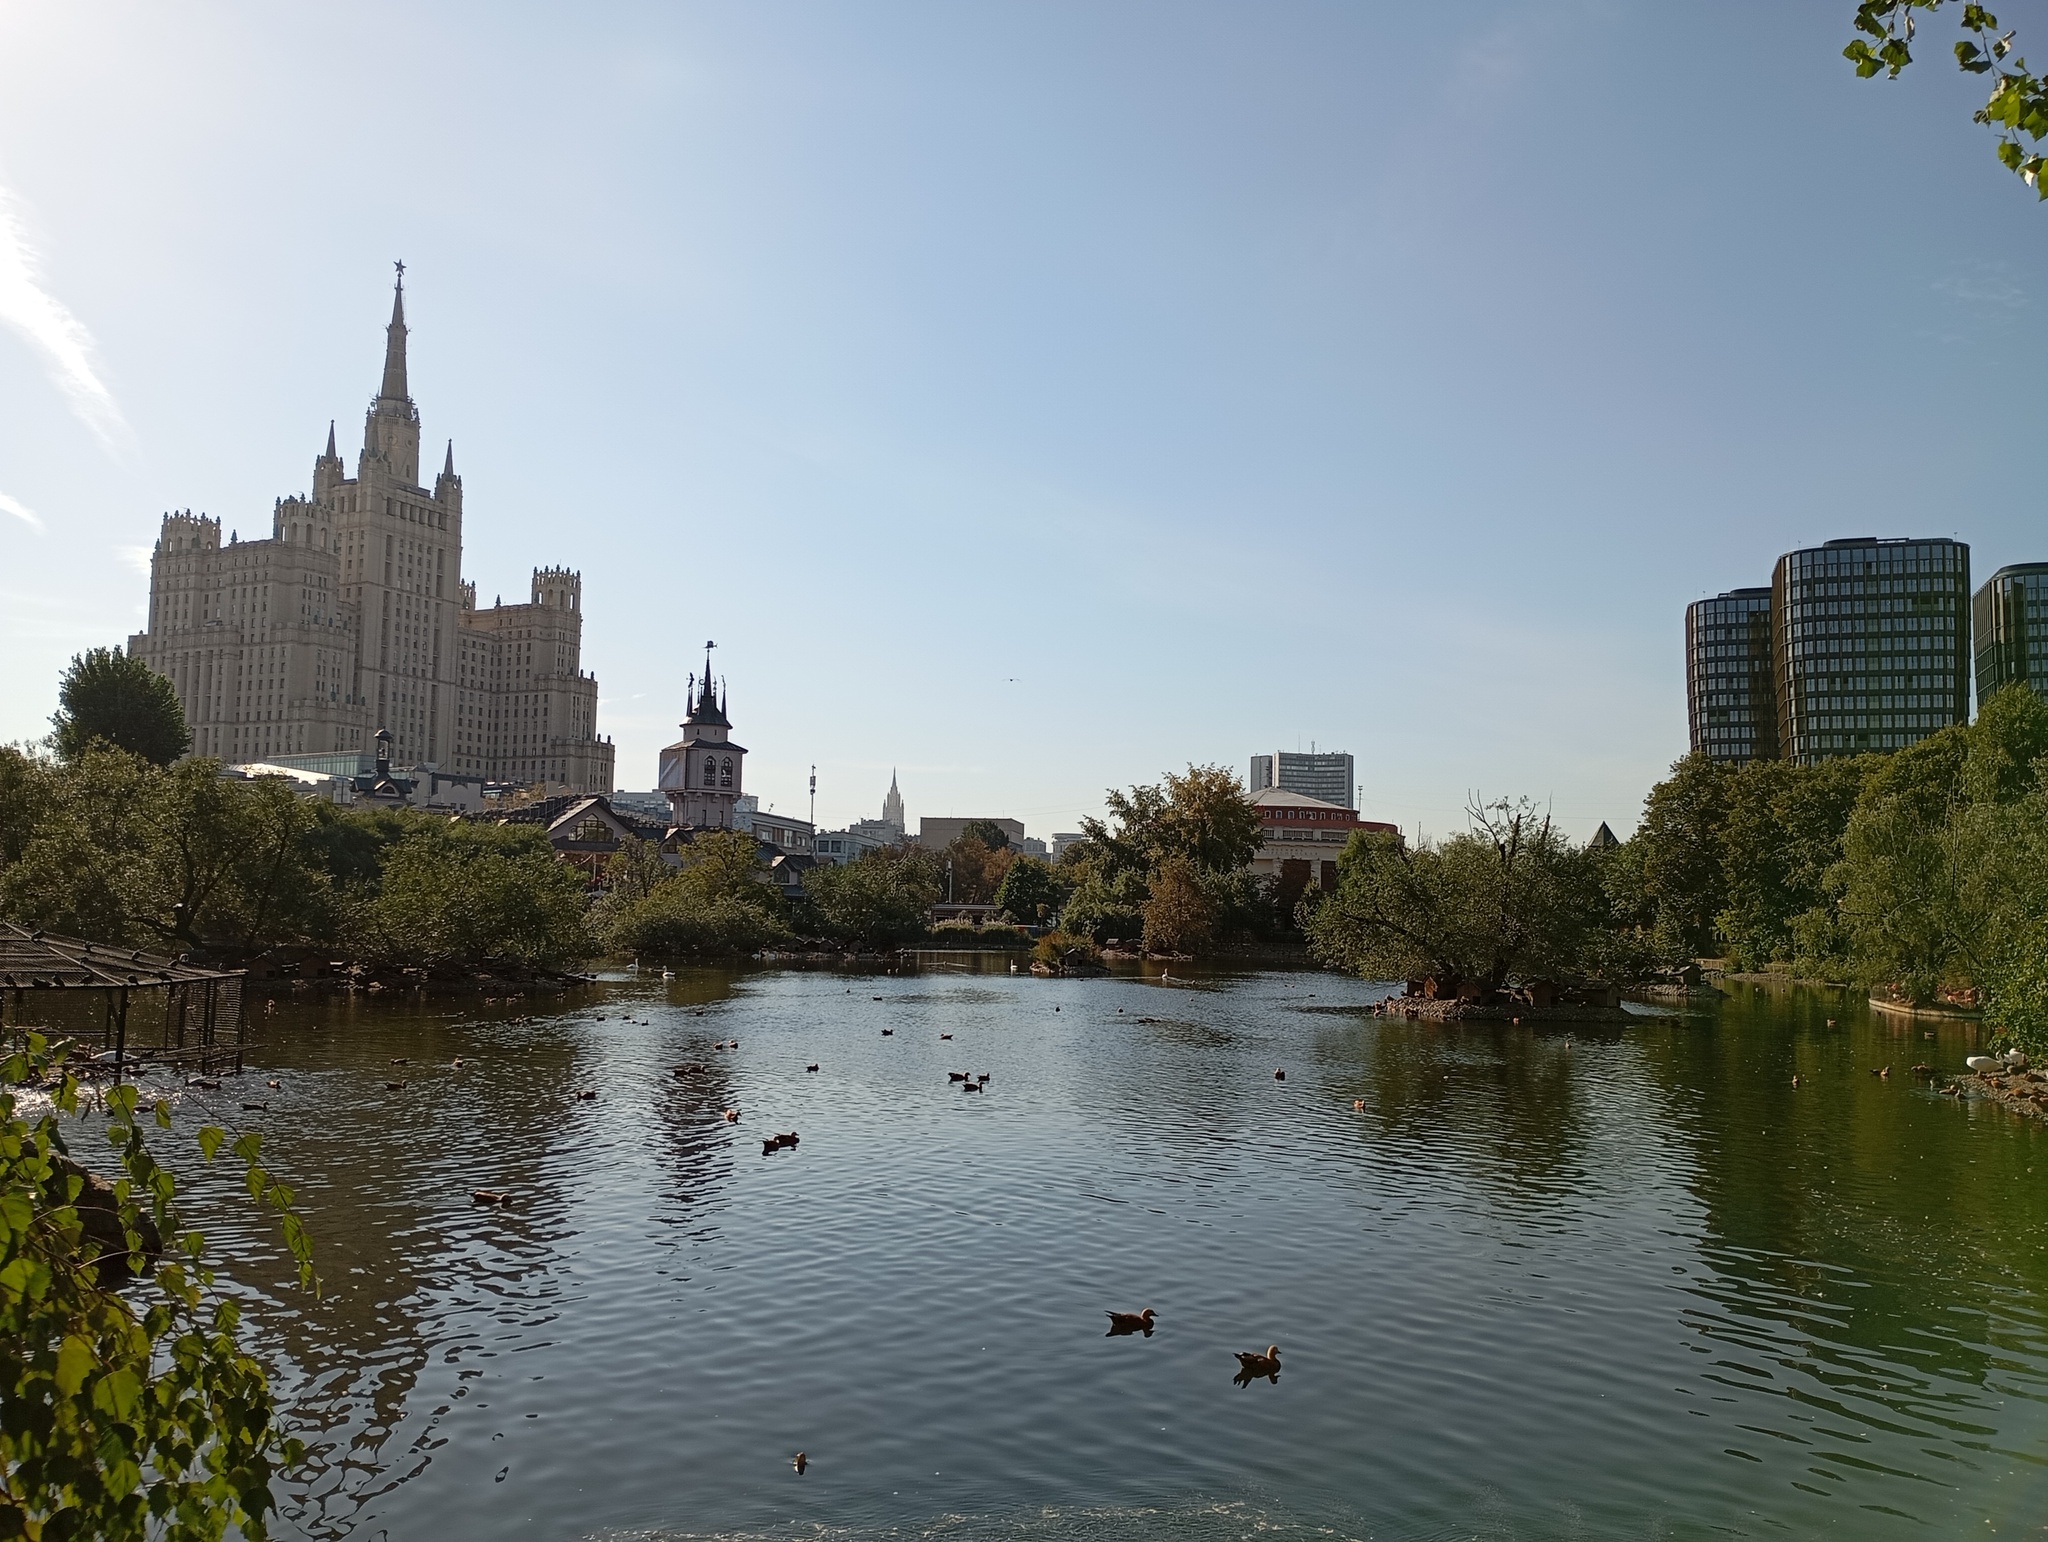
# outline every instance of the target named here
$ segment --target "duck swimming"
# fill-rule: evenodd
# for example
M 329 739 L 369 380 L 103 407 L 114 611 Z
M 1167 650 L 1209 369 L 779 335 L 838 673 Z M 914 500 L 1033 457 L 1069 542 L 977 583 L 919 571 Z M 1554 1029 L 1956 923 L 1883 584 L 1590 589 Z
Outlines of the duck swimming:
M 1271 1345 L 1263 1354 L 1256 1352 L 1235 1352 L 1240 1365 L 1238 1380 L 1247 1384 L 1251 1378 L 1262 1377 L 1276 1380 L 1280 1370 L 1279 1346 Z
M 1122 1336 L 1140 1332 L 1149 1337 L 1154 1327 L 1155 1311 L 1149 1307 L 1138 1313 L 1131 1313 L 1108 1310 L 1106 1314 L 1110 1320 L 1110 1326 L 1106 1336 Z

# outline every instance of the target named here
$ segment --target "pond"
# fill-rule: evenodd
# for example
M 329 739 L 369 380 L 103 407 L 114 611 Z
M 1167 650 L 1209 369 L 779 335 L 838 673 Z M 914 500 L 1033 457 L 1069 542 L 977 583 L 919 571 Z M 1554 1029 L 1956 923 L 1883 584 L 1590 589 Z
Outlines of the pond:
M 291 1007 L 264 1021 L 244 1079 L 181 1104 L 181 1126 L 226 1109 L 300 1191 L 327 1289 L 317 1305 L 284 1290 L 281 1252 L 220 1171 L 195 1182 L 192 1208 L 228 1252 L 312 1464 L 288 1489 L 284 1534 L 311 1537 L 1455 1537 L 1972 1536 L 2039 1528 L 2048 1500 L 2048 1127 L 1936 1094 L 1911 1066 L 1959 1067 L 1976 1030 L 1883 1022 L 1840 994 L 1733 986 L 1718 1008 L 1642 1014 L 1623 1027 L 1437 1027 L 1369 1015 L 1383 988 L 1305 971 L 1037 980 L 994 960 L 931 960 L 912 976 L 750 970 L 614 977 L 558 1003 L 346 1000 Z M 1281 1374 L 1240 1385 L 1234 1354 L 1278 1343 Z M 1106 1311 L 1148 1308 L 1156 1332 L 1108 1337 Z M 793 1129 L 801 1144 L 764 1156 L 763 1139 Z M 474 1188 L 510 1191 L 511 1207 L 474 1204 Z

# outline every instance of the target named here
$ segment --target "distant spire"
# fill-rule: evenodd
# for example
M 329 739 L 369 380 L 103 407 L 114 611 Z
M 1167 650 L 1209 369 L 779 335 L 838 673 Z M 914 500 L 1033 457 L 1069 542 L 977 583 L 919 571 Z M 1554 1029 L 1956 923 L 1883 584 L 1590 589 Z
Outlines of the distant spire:
M 330 420 L 330 429 L 325 454 L 328 459 L 338 459 L 337 455 L 334 420 Z
M 396 264 L 397 271 L 392 318 L 387 328 L 387 349 L 380 398 L 403 402 L 410 397 L 407 382 L 406 351 L 407 330 L 404 317 L 402 281 L 404 266 L 401 261 Z
M 452 449 L 452 437 L 448 442 L 445 462 L 442 475 L 452 477 L 454 472 Z

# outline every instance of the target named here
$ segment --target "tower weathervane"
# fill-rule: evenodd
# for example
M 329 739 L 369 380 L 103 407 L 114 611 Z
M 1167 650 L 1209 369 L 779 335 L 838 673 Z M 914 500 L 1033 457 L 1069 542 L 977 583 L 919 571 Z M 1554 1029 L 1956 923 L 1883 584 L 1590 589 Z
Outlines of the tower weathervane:
M 397 260 L 394 264 L 396 270 L 398 285 L 402 287 L 403 274 L 405 270 L 405 263 L 401 260 Z

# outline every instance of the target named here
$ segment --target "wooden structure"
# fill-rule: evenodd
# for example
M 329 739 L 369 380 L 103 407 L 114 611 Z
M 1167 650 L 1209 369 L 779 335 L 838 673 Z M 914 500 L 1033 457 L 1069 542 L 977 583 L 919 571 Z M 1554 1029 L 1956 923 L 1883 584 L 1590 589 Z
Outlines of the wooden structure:
M 144 1062 L 203 1072 L 242 1068 L 242 972 L 203 969 L 175 959 L 67 937 L 0 921 L 0 1028 L 16 1030 L 32 1027 L 87 1044 L 97 1040 L 98 1058 L 118 1075 Z M 51 1019 L 32 1023 L 31 1014 Z

